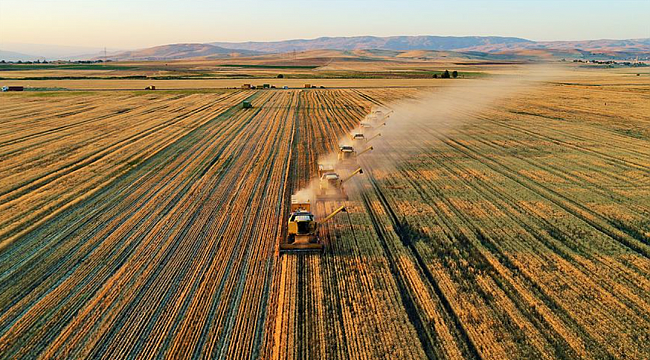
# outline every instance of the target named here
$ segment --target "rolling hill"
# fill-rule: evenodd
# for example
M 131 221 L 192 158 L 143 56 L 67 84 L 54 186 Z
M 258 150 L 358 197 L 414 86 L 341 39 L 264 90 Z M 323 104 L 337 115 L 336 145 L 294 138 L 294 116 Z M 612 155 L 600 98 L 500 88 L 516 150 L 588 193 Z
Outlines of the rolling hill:
M 209 44 L 227 48 L 231 48 L 269 52 L 282 52 L 321 49 L 355 50 L 374 49 L 402 51 L 407 50 L 469 51 L 476 51 L 492 53 L 497 52 L 508 52 L 526 50 L 572 51 L 576 50 L 596 52 L 650 52 L 650 38 L 642 39 L 614 40 L 609 39 L 577 41 L 534 41 L 513 37 L 481 37 L 477 36 L 467 37 L 415 36 L 401 36 L 385 37 L 361 36 L 359 37 L 325 37 L 307 40 L 291 40 L 271 42 L 242 42 L 238 43 L 218 42 Z
M 526 39 L 511 37 L 480 37 L 476 36 L 464 37 L 420 36 L 394 36 L 390 37 L 358 36 L 356 37 L 324 37 L 307 40 L 303 39 L 269 42 L 245 42 L 239 43 L 217 42 L 209 44 L 227 48 L 231 48 L 269 52 L 283 52 L 322 49 L 355 50 L 362 49 L 405 50 L 453 50 L 498 44 L 504 45 L 535 43 Z
M 638 57 L 645 59 L 650 58 L 650 39 L 616 40 L 560 41 L 539 42 L 513 37 L 477 37 L 405 36 L 382 37 L 360 36 L 358 37 L 325 37 L 307 40 L 303 39 L 269 42 L 243 42 L 237 43 L 219 42 L 204 44 L 174 44 L 123 52 L 108 57 L 113 60 L 171 60 L 195 58 L 208 59 L 219 59 L 237 57 L 245 57 L 294 52 L 333 50 L 346 51 L 352 56 L 389 57 L 409 57 L 401 54 L 417 51 L 426 51 L 429 57 L 438 57 L 440 52 L 454 52 L 464 57 L 494 59 L 547 59 L 556 58 L 601 59 L 630 59 Z
M 169 60 L 193 58 L 200 58 L 211 59 L 226 58 L 242 56 L 249 56 L 262 54 L 261 52 L 252 50 L 230 49 L 208 44 L 172 44 L 131 51 L 128 51 L 109 56 L 109 59 L 116 61 L 125 60 Z
M 11 51 L 1 50 L 0 51 L 0 60 L 9 61 L 19 61 L 17 60 L 26 61 L 30 61 L 39 60 L 43 58 L 39 56 L 38 56 L 20 53 Z

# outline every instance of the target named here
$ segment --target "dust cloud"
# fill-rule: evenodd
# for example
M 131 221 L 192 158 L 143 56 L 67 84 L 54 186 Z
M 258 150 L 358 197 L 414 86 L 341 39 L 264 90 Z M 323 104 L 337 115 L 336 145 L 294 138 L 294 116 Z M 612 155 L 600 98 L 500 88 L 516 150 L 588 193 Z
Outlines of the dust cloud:
M 432 91 L 427 91 L 415 98 L 398 101 L 383 107 L 377 107 L 361 121 L 359 125 L 350 132 L 339 139 L 339 145 L 352 145 L 357 153 L 371 146 L 373 150 L 360 155 L 357 160 L 364 172 L 369 171 L 384 174 L 393 173 L 401 162 L 413 159 L 448 135 L 455 129 L 470 124 L 484 111 L 522 92 L 527 91 L 547 81 L 551 81 L 562 72 L 547 66 L 530 66 L 513 74 L 473 80 L 440 80 L 451 82 Z M 354 170 L 344 166 L 338 161 L 336 152 L 319 157 L 318 163 L 322 165 L 330 165 L 342 178 Z M 313 204 L 319 182 L 314 178 L 307 187 L 298 191 L 295 195 L 303 200 L 309 199 Z M 366 141 L 352 140 L 355 133 L 363 133 Z
M 519 94 L 528 91 L 560 76 L 566 76 L 561 70 L 547 66 L 528 66 L 510 75 L 493 76 L 487 79 L 467 80 L 441 80 L 452 82 L 450 84 L 425 93 L 416 98 L 396 102 L 389 105 L 392 112 L 381 130 L 382 136 L 373 141 L 374 150 L 361 160 L 365 171 L 379 170 L 383 173 L 393 172 L 398 164 L 406 160 L 415 158 L 423 153 L 425 149 L 434 145 L 460 127 L 470 125 L 482 113 L 494 106 L 500 106 Z
M 293 193 L 293 198 L 297 201 L 303 203 L 307 202 L 312 203 L 314 203 L 315 197 L 315 187 L 316 183 L 313 179 L 308 186 L 302 189 L 301 189 L 294 194 Z

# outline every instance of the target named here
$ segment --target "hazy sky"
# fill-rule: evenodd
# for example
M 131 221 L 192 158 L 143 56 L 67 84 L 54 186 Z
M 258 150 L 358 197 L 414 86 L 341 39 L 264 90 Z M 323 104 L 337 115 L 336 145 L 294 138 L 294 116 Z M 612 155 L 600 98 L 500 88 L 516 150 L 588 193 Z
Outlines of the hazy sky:
M 581 0 L 459 1 L 335 0 L 322 1 L 266 0 L 215 1 L 203 0 L 0 0 L 0 43 L 22 43 L 101 47 L 128 49 L 183 42 L 240 41 L 261 41 L 332 36 L 374 35 L 379 36 L 402 35 L 483 35 L 514 36 L 537 40 L 576 40 L 610 38 L 616 39 L 650 37 L 650 0 L 623 0 L 615 1 Z

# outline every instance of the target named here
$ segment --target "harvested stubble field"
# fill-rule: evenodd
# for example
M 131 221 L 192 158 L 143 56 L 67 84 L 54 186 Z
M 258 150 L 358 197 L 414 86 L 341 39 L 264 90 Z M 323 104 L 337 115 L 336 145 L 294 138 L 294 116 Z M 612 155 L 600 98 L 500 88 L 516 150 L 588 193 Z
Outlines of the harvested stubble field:
M 0 97 L 0 357 L 82 358 L 164 357 L 293 358 L 646 358 L 650 356 L 650 133 L 650 84 L 631 87 L 547 84 L 515 95 L 479 113 L 457 111 L 468 119 L 456 127 L 411 123 L 407 134 L 396 117 L 386 130 L 397 134 L 375 143 L 376 151 L 360 161 L 366 171 L 349 184 L 348 214 L 340 214 L 320 232 L 328 247 L 323 255 L 277 255 L 291 193 L 305 186 L 316 173 L 318 157 L 336 149 L 338 139 L 376 106 L 419 96 L 420 89 L 229 91 L 210 93 L 97 93 L 53 98 L 18 95 Z M 320 215 L 332 210 L 339 204 L 332 202 L 318 205 Z M 247 98 L 255 108 L 244 110 L 238 105 Z

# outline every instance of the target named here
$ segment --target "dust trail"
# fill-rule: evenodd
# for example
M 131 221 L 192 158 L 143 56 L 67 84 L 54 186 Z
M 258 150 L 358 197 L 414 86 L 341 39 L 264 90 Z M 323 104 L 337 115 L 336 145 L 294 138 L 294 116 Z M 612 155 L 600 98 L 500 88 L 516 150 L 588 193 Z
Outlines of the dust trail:
M 564 73 L 559 69 L 546 66 L 532 66 L 513 75 L 497 76 L 484 80 L 459 81 L 446 87 L 441 88 L 434 92 L 429 92 L 416 99 L 400 101 L 389 105 L 393 112 L 387 120 L 387 124 L 381 130 L 382 136 L 373 141 L 374 151 L 360 161 L 367 170 L 371 170 L 380 178 L 395 171 L 397 166 L 404 161 L 413 161 L 427 149 L 432 146 L 461 126 L 469 126 L 475 117 L 490 108 L 502 104 L 518 94 L 532 89 L 544 82 L 550 81 Z
M 510 75 L 496 76 L 483 80 L 440 80 L 451 82 L 448 86 L 441 87 L 434 92 L 426 92 L 417 98 L 395 102 L 385 108 L 376 108 L 368 115 L 349 133 L 338 139 L 340 145 L 351 145 L 357 153 L 372 146 L 373 150 L 357 157 L 357 161 L 364 171 L 371 171 L 377 180 L 396 171 L 400 163 L 414 159 L 458 127 L 469 124 L 478 114 L 501 101 L 505 101 L 510 97 L 539 85 L 542 82 L 551 80 L 562 72 L 557 69 L 544 66 L 531 66 L 526 69 Z M 343 166 L 335 152 L 319 157 L 318 163 L 330 167 L 343 178 L 350 174 L 356 167 Z M 300 198 L 314 202 L 319 183 L 319 179 L 312 179 L 309 185 L 296 193 Z M 363 139 L 355 140 L 355 134 L 363 134 Z
M 294 194 L 293 193 L 293 198 L 297 201 L 303 203 L 305 202 L 314 203 L 315 198 L 315 194 L 316 182 L 313 178 L 310 182 L 310 184 L 303 188 L 299 190 Z

